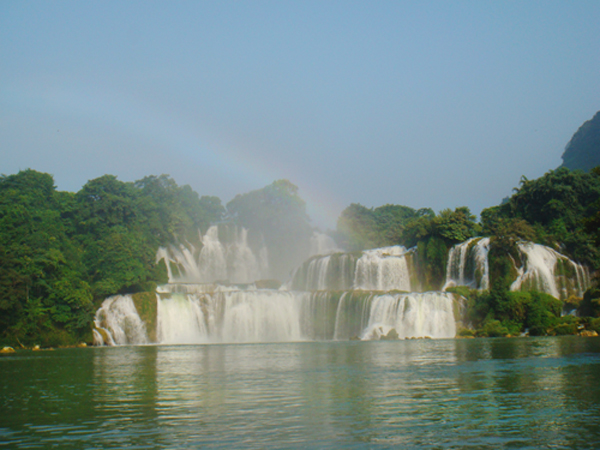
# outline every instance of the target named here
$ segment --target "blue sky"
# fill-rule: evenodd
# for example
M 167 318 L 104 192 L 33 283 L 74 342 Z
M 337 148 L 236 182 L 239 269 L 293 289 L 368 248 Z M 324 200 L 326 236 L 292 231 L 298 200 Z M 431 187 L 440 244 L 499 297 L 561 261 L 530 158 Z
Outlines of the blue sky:
M 152 174 L 169 173 L 180 185 L 189 184 L 201 195 L 217 195 L 225 203 L 235 196 L 285 178 L 298 185 L 316 225 L 333 228 L 340 211 L 354 201 L 369 207 L 390 203 L 438 210 L 466 205 L 474 212 L 499 203 L 517 185 L 522 174 L 533 179 L 560 165 L 563 149 L 574 132 L 600 108 L 600 1 L 377 1 L 373 2 L 331 1 L 237 1 L 233 2 L 73 1 L 38 2 L 3 0 L 0 4 L 0 173 L 11 174 L 26 167 L 53 174 L 58 189 L 76 191 L 88 180 L 110 173 L 127 182 Z

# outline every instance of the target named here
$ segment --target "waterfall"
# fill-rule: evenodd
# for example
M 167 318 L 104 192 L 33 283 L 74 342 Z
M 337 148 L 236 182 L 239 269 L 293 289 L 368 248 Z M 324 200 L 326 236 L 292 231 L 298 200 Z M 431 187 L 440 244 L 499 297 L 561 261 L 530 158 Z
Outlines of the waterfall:
M 227 343 L 256 342 L 284 342 L 314 340 L 376 339 L 394 329 L 400 338 L 424 336 L 439 338 L 453 337 L 455 332 L 455 321 L 452 307 L 453 295 L 444 293 L 404 294 L 398 293 L 374 294 L 366 291 L 322 292 L 305 292 L 261 289 L 231 290 L 220 290 L 210 293 L 199 290 L 189 293 L 162 293 L 157 295 L 157 342 L 163 344 Z M 98 313 L 97 328 L 111 338 L 102 340 L 108 345 L 131 344 L 141 344 L 149 342 L 146 333 L 129 296 L 119 296 L 117 300 L 113 298 L 107 299 Z
M 442 290 L 455 286 L 468 286 L 472 288 L 485 290 L 489 288 L 489 272 L 488 255 L 490 238 L 484 238 L 476 237 L 454 246 L 449 251 L 447 263 L 446 282 Z
M 453 308 L 453 295 L 445 293 L 430 292 L 422 293 L 403 294 L 399 293 L 373 294 L 365 295 L 361 298 L 352 298 L 352 295 L 344 295 L 340 300 L 336 316 L 334 339 L 348 339 L 356 336 L 363 340 L 377 339 L 387 335 L 393 329 L 399 338 L 422 337 L 426 336 L 434 338 L 450 338 L 455 336 L 456 326 Z
M 444 292 L 411 293 L 411 275 L 408 261 L 416 250 L 397 246 L 374 249 L 354 253 L 328 252 L 336 249 L 321 236 L 315 235 L 315 247 L 321 254 L 309 258 L 295 271 L 291 280 L 280 289 L 258 289 L 269 284 L 251 282 L 268 273 L 266 248 L 254 252 L 248 244 L 247 230 L 229 227 L 227 238 L 220 237 L 218 227 L 211 227 L 201 239 L 199 250 L 192 245 L 158 249 L 157 260 L 166 262 L 170 282 L 157 288 L 155 309 L 141 306 L 146 320 L 154 324 L 147 330 L 135 307 L 150 297 L 114 296 L 106 299 L 96 314 L 94 335 L 95 343 L 112 345 L 149 343 L 148 339 L 161 344 L 233 343 L 246 342 L 282 342 L 312 340 L 331 340 L 429 337 L 436 338 L 452 338 L 456 331 L 454 312 L 455 295 Z M 537 289 L 563 300 L 573 295 L 580 297 L 590 284 L 589 270 L 552 249 L 539 244 L 518 243 L 520 258 L 515 262 L 516 278 L 511 286 L 512 290 Z M 445 288 L 462 285 L 480 289 L 489 289 L 488 251 L 490 246 L 490 238 L 474 238 L 455 246 L 449 251 Z M 218 283 L 220 279 L 232 280 L 242 284 Z
M 538 290 L 549 294 L 559 299 L 566 300 L 571 294 L 581 298 L 584 292 L 590 285 L 589 272 L 587 268 L 571 260 L 565 256 L 546 246 L 529 242 L 523 242 L 518 244 L 521 262 L 514 265 L 518 276 L 511 285 L 510 289 L 514 291 L 521 290 Z M 488 253 L 491 239 L 477 237 L 456 245 L 450 249 L 447 262 L 446 282 L 443 290 L 455 286 L 466 286 L 476 289 L 489 289 L 489 272 Z
M 363 251 L 360 255 L 344 253 L 335 253 L 324 256 L 316 256 L 309 259 L 296 270 L 288 287 L 292 289 L 313 291 L 314 290 L 345 290 L 352 289 L 385 291 L 394 290 L 411 291 L 410 275 L 406 258 L 409 253 L 404 247 L 398 246 L 387 247 Z
M 266 247 L 261 246 L 257 251 L 253 251 L 248 242 L 248 230 L 235 227 L 229 234 L 229 242 L 224 242 L 220 239 L 218 226 L 211 226 L 204 235 L 200 237 L 201 246 L 198 248 L 190 243 L 160 248 L 157 253 L 156 261 L 164 261 L 167 267 L 169 283 L 207 283 L 219 281 L 226 281 L 234 283 L 251 283 L 257 280 L 269 277 L 268 253 Z
M 589 273 L 587 268 L 576 263 L 565 256 L 546 246 L 529 242 L 517 244 L 523 260 L 523 264 L 517 268 L 518 274 L 517 278 L 510 287 L 512 291 L 535 289 L 549 294 L 559 299 L 566 300 L 571 294 L 581 298 L 584 292 L 590 285 Z
M 129 295 L 122 296 L 116 295 L 106 299 L 96 313 L 94 320 L 95 327 L 94 334 L 94 343 L 97 345 L 143 344 L 148 342 L 145 326 L 139 316 L 132 299 Z
M 358 260 L 356 264 L 354 283 L 355 289 L 384 291 L 395 290 L 400 290 L 410 292 L 411 288 L 410 281 L 410 276 L 406 259 L 407 250 L 403 247 L 399 246 L 394 246 L 364 251 L 362 255 Z
M 335 253 L 324 256 L 318 255 L 310 258 L 301 265 L 293 274 L 291 280 L 286 286 L 289 289 L 306 291 L 325 290 L 346 290 L 353 289 L 356 264 L 357 259 L 355 255 L 344 253 Z
M 160 296 L 157 302 L 157 340 L 162 343 L 177 344 L 184 344 L 207 343 L 207 323 L 200 299 L 194 295 L 173 294 L 168 300 L 164 300 Z
M 230 293 L 225 296 L 222 331 L 222 342 L 267 342 L 298 341 L 304 338 L 300 332 L 300 320 L 299 307 L 296 296 L 290 292 L 262 290 L 263 291 L 239 291 Z

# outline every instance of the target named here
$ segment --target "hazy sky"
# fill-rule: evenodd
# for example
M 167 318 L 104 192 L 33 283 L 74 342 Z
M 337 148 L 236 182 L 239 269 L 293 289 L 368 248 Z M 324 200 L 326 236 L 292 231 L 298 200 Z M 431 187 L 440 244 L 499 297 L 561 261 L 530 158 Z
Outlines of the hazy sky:
M 316 225 L 333 227 L 341 210 L 353 202 L 370 207 L 389 203 L 440 210 L 465 205 L 478 214 L 482 208 L 498 204 L 517 185 L 522 174 L 533 179 L 558 166 L 565 145 L 578 127 L 600 109 L 600 1 L 296 1 L 177 1 L 0 1 L 0 173 L 11 174 L 27 168 L 53 174 L 58 189 L 76 191 L 88 180 L 108 173 L 130 182 L 151 174 L 170 174 L 180 185 L 189 184 L 201 195 L 218 195 L 225 204 L 235 195 L 263 187 L 283 177 L 298 185 Z

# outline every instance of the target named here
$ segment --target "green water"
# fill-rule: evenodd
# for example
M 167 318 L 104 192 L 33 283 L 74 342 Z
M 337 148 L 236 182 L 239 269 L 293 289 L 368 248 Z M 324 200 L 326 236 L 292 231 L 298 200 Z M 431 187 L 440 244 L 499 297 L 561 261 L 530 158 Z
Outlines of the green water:
M 0 448 L 124 448 L 143 449 L 169 448 L 405 448 L 409 449 L 486 448 L 600 448 L 600 338 L 543 338 L 373 342 L 332 342 L 232 345 L 159 346 L 71 349 L 40 352 L 23 351 L 0 358 Z

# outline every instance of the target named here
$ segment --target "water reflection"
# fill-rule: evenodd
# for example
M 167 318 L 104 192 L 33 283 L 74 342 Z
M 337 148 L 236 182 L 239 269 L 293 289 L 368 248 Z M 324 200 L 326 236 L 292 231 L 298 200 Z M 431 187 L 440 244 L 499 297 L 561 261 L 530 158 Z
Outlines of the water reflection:
M 600 339 L 562 338 L 498 339 L 379 342 L 346 342 L 234 345 L 126 347 L 59 351 L 51 355 L 30 353 L 11 358 L 0 358 L 0 441 L 12 447 L 109 448 L 261 448 L 266 447 L 307 448 L 470 448 L 513 447 L 592 448 L 600 446 Z

